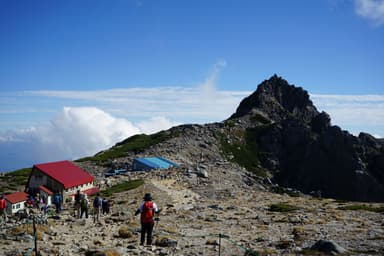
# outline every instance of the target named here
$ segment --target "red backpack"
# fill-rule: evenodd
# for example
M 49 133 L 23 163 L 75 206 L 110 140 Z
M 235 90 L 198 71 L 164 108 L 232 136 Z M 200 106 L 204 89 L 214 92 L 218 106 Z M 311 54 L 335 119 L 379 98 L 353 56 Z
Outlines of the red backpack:
M 0 199 L 0 209 L 5 209 L 7 204 L 6 203 L 5 199 Z
M 152 223 L 153 221 L 154 210 L 153 203 L 152 201 L 146 201 L 143 206 L 143 209 L 141 215 L 141 222 L 144 223 Z

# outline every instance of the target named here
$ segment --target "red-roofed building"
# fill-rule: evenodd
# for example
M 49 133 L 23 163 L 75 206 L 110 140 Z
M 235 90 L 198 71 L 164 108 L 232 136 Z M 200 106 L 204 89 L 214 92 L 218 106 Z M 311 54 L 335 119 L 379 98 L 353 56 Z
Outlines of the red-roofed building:
M 63 195 L 64 203 L 66 198 L 71 197 L 77 190 L 84 191 L 95 188 L 94 183 L 94 177 L 84 170 L 69 161 L 61 161 L 57 162 L 53 162 L 34 165 L 27 184 L 28 192 L 33 194 L 42 193 L 46 195 L 48 199 L 48 204 L 50 204 L 52 194 L 58 192 Z
M 12 214 L 16 213 L 16 212 L 25 208 L 25 202 L 26 202 L 28 198 L 28 194 L 24 192 L 16 192 L 11 194 L 5 195 L 5 198 L 7 202 L 7 213 Z

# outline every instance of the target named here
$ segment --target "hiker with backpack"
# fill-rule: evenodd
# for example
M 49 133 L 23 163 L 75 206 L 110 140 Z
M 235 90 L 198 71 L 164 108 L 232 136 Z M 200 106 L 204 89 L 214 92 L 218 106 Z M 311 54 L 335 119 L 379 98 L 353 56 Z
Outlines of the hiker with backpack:
M 63 200 L 61 194 L 58 192 L 56 192 L 53 199 L 53 202 L 56 208 L 56 213 L 60 213 L 61 211 L 61 207 Z
M 5 200 L 5 196 L 2 194 L 0 197 L 0 216 L 2 216 L 4 224 L 6 221 L 7 223 L 7 201 Z
M 145 236 L 147 239 L 147 245 L 152 245 L 152 234 L 155 218 L 154 220 L 154 215 L 159 213 L 158 207 L 157 207 L 156 203 L 152 201 L 152 197 L 150 193 L 146 193 L 143 199 L 144 200 L 137 210 L 136 209 L 135 216 L 137 216 L 140 212 L 141 216 L 141 236 L 140 245 L 144 245 L 145 240 Z
M 81 209 L 80 202 L 81 200 L 83 195 L 82 195 L 80 190 L 77 190 L 77 192 L 74 197 L 75 202 L 74 203 L 74 217 L 79 218 L 80 218 L 80 207 Z
M 107 198 L 103 198 L 102 201 L 102 213 L 103 215 L 111 213 L 110 212 L 110 203 L 108 199 Z
M 85 213 L 85 216 L 88 220 L 88 206 L 89 202 L 86 194 L 82 194 L 81 196 L 80 203 L 80 208 L 81 212 L 79 217 L 80 219 L 82 218 L 84 213 Z
M 47 197 L 45 195 L 41 195 L 39 201 L 40 202 L 39 205 L 40 211 L 43 212 L 44 215 L 48 214 L 47 213 Z
M 98 193 L 95 198 L 93 202 L 93 220 L 95 224 L 96 221 L 99 222 L 100 213 L 102 204 L 102 200 L 99 193 Z

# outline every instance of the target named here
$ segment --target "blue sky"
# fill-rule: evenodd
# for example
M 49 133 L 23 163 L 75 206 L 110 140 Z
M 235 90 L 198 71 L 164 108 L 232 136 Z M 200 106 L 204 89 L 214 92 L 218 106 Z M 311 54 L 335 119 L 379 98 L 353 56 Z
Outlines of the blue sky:
M 318 109 L 327 111 L 335 124 L 355 134 L 365 131 L 380 137 L 384 136 L 384 0 L 313 0 L 224 1 L 92 0 L 0 0 L 0 170 L 7 170 L 45 161 L 70 159 L 96 153 L 131 135 L 141 132 L 149 133 L 181 123 L 199 123 L 221 121 L 234 112 L 241 99 L 253 92 L 258 84 L 275 73 L 292 83 L 307 90 Z

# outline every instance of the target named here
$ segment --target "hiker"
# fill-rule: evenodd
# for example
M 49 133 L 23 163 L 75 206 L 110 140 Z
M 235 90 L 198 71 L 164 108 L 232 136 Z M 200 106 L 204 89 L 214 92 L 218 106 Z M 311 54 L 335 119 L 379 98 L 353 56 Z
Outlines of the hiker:
M 7 211 L 6 213 L 7 207 L 7 202 L 6 202 L 4 194 L 3 193 L 0 197 L 0 215 L 4 217 L 3 218 L 4 223 L 7 222 Z
M 80 218 L 80 210 L 81 206 L 80 203 L 82 196 L 80 189 L 79 191 L 78 189 L 74 197 L 75 202 L 74 203 L 74 217 L 79 218 Z
M 82 194 L 81 197 L 80 202 L 80 206 L 81 212 L 79 218 L 82 218 L 84 213 L 85 213 L 85 216 L 88 220 L 88 206 L 89 202 L 86 194 Z
M 42 211 L 45 216 L 47 213 L 47 197 L 45 195 L 41 195 L 43 196 L 40 196 L 40 207 L 39 205 L 40 211 Z
M 39 193 L 37 193 L 35 199 L 35 205 L 34 206 L 38 209 L 40 210 L 41 208 L 40 209 L 41 203 L 41 198 Z
M 146 193 L 143 199 L 144 200 L 137 210 L 136 209 L 135 216 L 137 216 L 140 212 L 141 216 L 141 236 L 140 245 L 144 245 L 145 237 L 146 234 L 147 236 L 147 245 L 152 245 L 152 233 L 154 225 L 154 215 L 159 213 L 156 203 L 152 201 L 152 197 L 150 193 Z
M 100 194 L 98 193 L 95 198 L 93 202 L 93 220 L 95 224 L 96 221 L 99 222 L 100 212 L 102 204 L 102 201 L 100 197 Z
M 61 211 L 62 197 L 60 193 L 58 192 L 56 192 L 54 196 L 54 201 L 53 199 L 56 209 L 56 213 L 60 213 Z
M 35 204 L 34 201 L 34 197 L 32 195 L 28 195 L 28 198 L 26 204 L 27 202 L 27 207 L 32 208 L 33 208 L 34 204 Z
M 108 214 L 109 214 L 110 210 L 110 203 L 108 199 L 104 198 L 102 201 L 102 213 L 103 215 Z

